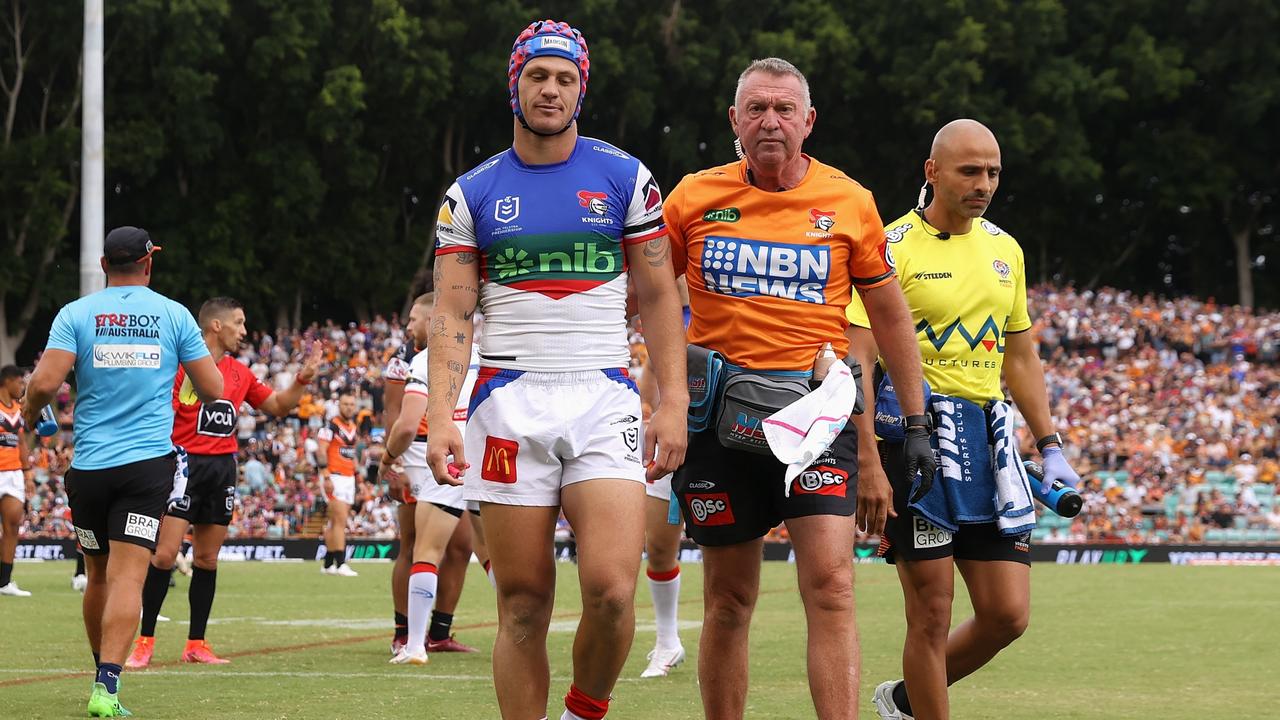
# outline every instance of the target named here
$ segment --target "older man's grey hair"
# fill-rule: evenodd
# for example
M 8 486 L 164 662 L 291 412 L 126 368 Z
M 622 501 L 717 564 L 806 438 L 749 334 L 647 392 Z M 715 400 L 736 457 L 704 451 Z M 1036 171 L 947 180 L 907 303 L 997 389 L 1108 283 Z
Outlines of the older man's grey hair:
M 802 105 L 806 112 L 810 106 L 810 96 L 809 87 L 806 77 L 796 66 L 784 59 L 772 57 L 752 61 L 739 77 L 735 94 L 735 106 L 740 105 L 745 84 L 749 76 L 757 72 L 762 72 L 774 75 L 788 75 L 794 77 L 799 81 L 802 91 Z

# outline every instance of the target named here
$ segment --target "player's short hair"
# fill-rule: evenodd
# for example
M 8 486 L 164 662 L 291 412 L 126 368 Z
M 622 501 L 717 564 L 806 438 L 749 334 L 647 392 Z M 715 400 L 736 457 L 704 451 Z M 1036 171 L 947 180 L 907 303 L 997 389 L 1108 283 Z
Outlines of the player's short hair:
M 26 374 L 20 367 L 11 364 L 0 367 L 0 382 L 6 382 L 15 377 L 20 378 Z
M 414 305 L 425 306 L 433 306 L 435 294 L 433 290 L 432 292 L 423 293 L 415 298 Z
M 749 76 L 757 72 L 763 72 L 774 75 L 788 75 L 796 78 L 800 83 L 802 90 L 802 104 L 806 111 L 810 106 L 810 98 L 809 85 L 806 77 L 797 67 L 788 61 L 777 57 L 766 58 L 753 60 L 739 76 L 737 83 L 734 100 L 735 106 L 740 104 L 745 83 Z
M 239 300 L 225 296 L 218 296 L 204 302 L 199 310 L 198 319 L 201 330 L 207 329 L 214 319 L 221 319 L 238 308 L 242 310 L 244 306 Z

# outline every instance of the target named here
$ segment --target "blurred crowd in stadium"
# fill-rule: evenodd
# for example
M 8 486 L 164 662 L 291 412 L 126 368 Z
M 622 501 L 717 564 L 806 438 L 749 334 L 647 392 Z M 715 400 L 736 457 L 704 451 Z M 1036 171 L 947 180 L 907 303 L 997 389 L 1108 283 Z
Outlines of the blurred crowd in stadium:
M 1084 479 L 1085 510 L 1071 521 L 1042 510 L 1037 539 L 1059 542 L 1151 542 L 1280 541 L 1280 504 L 1274 500 L 1280 479 L 1280 313 L 1263 313 L 1192 299 L 1167 300 L 1104 288 L 1093 292 L 1039 286 L 1028 291 L 1054 414 L 1071 427 L 1066 451 Z M 238 356 L 266 385 L 286 389 L 300 366 L 301 350 L 315 338 L 324 342 L 327 363 L 320 378 L 292 416 L 277 421 L 243 407 L 237 434 L 241 448 L 239 502 L 230 531 L 231 538 L 279 538 L 320 531 L 324 500 L 315 479 L 316 431 L 337 412 L 337 393 L 350 390 L 357 397 L 364 476 L 373 480 L 381 454 L 383 367 L 406 337 L 398 316 L 362 323 L 313 325 L 304 332 L 253 333 Z M 38 484 L 22 536 L 73 537 L 60 475 L 50 473 L 52 455 L 70 453 L 72 394 L 65 386 L 57 400 L 63 431 L 46 442 L 34 459 Z M 386 538 L 394 536 L 395 512 L 383 489 L 367 482 L 360 487 L 349 529 L 350 535 Z M 639 333 L 633 336 L 633 373 L 642 373 L 646 356 Z M 786 539 L 786 528 L 778 528 L 769 538 Z M 1026 438 L 1025 455 L 1035 456 Z

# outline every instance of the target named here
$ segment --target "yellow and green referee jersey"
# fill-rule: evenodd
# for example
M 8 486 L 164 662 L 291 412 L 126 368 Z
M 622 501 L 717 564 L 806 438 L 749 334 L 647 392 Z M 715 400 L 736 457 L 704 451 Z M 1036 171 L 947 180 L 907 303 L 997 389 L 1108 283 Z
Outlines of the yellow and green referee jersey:
M 939 231 L 928 225 L 915 209 L 885 227 L 889 261 L 894 265 L 916 328 L 925 378 L 933 391 L 981 403 L 994 398 L 1002 398 L 1001 375 L 1006 333 L 1027 331 L 1032 324 L 1027 311 L 1024 254 L 1014 238 L 989 221 L 975 218 L 968 233 L 941 240 L 934 235 Z M 870 328 L 869 319 L 857 293 L 846 310 L 850 324 Z

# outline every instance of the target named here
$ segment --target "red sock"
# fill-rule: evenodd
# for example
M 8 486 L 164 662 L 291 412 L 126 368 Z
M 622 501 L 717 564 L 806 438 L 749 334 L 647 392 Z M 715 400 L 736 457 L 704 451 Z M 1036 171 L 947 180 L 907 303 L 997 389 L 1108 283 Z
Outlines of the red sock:
M 680 575 L 680 568 L 678 563 L 673 569 L 665 572 L 661 572 L 655 571 L 651 568 L 646 568 L 646 572 L 649 579 L 658 582 L 667 582 L 674 579 Z
M 424 573 L 422 572 L 439 573 L 436 565 L 432 563 L 422 562 L 414 562 L 411 567 L 411 574 Z
M 590 697 L 571 684 L 570 690 L 565 698 L 565 707 L 574 714 L 586 720 L 600 720 L 606 716 L 609 704 L 609 699 L 600 700 Z

